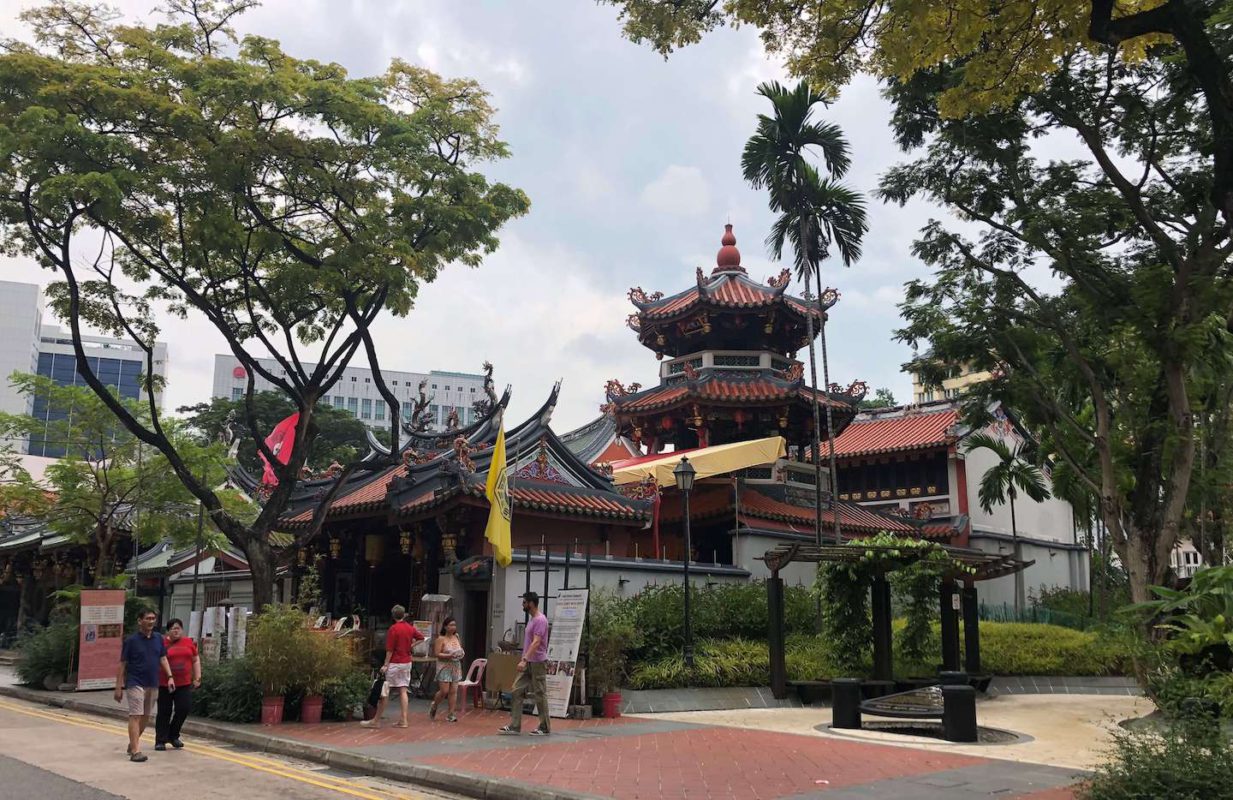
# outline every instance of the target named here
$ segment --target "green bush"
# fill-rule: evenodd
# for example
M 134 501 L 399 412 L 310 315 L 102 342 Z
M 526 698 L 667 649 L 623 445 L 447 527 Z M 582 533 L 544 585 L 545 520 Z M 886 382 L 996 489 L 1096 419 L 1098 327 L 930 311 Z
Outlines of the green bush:
M 336 720 L 349 720 L 355 706 L 362 706 L 368 695 L 373 679 L 366 670 L 356 668 L 352 670 L 342 677 L 332 680 L 324 686 L 323 718 Z
M 982 663 L 985 672 L 997 675 L 1056 675 L 1085 676 L 1126 673 L 1130 668 L 1130 650 L 1118 638 L 1093 631 L 1081 631 L 1058 626 L 1027 623 L 1000 623 L 982 622 L 980 626 Z
M 1212 720 L 1192 717 L 1177 720 L 1158 730 L 1119 731 L 1114 734 L 1114 747 L 1111 759 L 1097 769 L 1093 778 L 1080 789 L 1078 796 L 1084 800 L 1160 800 L 1233 800 L 1233 743 Z
M 262 698 L 260 685 L 247 658 L 203 665 L 202 685 L 193 693 L 194 714 L 222 721 L 244 723 L 256 722 L 260 719 Z
M 766 581 L 753 581 L 704 587 L 694 586 L 691 590 L 691 615 L 695 640 L 740 637 L 765 641 L 769 628 Z M 651 587 L 632 597 L 615 599 L 617 613 L 644 634 L 627 652 L 637 661 L 647 661 L 681 651 L 684 639 L 683 620 L 684 592 L 681 583 Z M 789 634 L 812 632 L 816 629 L 816 602 L 807 586 L 785 587 L 785 628 Z
M 46 678 L 55 674 L 63 679 L 76 669 L 76 654 L 79 632 L 78 625 L 72 622 L 56 622 L 32 633 L 24 634 L 19 638 L 16 646 L 21 655 L 17 668 L 17 674 L 22 683 L 42 688 Z

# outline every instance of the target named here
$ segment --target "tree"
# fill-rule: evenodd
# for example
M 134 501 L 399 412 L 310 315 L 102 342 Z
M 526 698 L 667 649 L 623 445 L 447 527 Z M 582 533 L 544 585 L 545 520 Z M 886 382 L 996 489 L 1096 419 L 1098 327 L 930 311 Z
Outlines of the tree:
M 65 455 L 47 467 L 41 480 L 36 482 L 23 468 L 15 467 L 0 486 L 0 505 L 33 525 L 45 526 L 52 532 L 85 547 L 90 555 L 89 573 L 95 585 L 104 585 L 117 571 L 117 541 L 124 536 L 132 537 L 135 553 L 140 545 L 166 537 L 182 544 L 191 541 L 196 531 L 194 500 L 158 451 L 144 446 L 120 426 L 110 408 L 86 387 L 61 385 L 46 377 L 16 374 L 10 379 L 21 394 L 40 398 L 53 413 L 50 420 L 24 415 L 0 414 L 0 438 L 11 440 L 36 436 L 65 450 Z M 205 448 L 185 439 L 178 425 L 170 433 L 189 465 L 211 485 L 223 483 L 222 447 Z M 138 401 L 115 398 L 137 418 L 144 418 L 144 409 Z M 234 513 L 241 514 L 242 501 L 232 493 L 219 495 Z
M 838 125 L 813 121 L 814 108 L 825 101 L 803 81 L 791 90 L 775 82 L 760 84 L 757 92 L 772 103 L 773 115 L 760 114 L 756 131 L 746 144 L 742 156 L 743 177 L 754 187 L 768 189 L 770 209 L 779 214 L 766 241 L 775 260 L 781 260 L 786 243 L 790 242 L 795 253 L 794 268 L 797 277 L 808 290 L 812 279 L 817 285 L 824 381 L 827 392 L 830 388 L 825 332 L 827 296 L 821 285 L 821 262 L 828 257 L 833 244 L 848 267 L 860 257 L 860 241 L 867 228 L 863 201 L 860 195 L 838 182 L 850 165 L 849 146 Z M 819 407 L 815 401 L 812 454 L 816 484 L 821 487 L 820 430 Z M 833 413 L 829 402 L 825 411 L 828 440 L 830 485 L 834 488 L 836 472 Z M 807 318 L 812 388 L 818 390 L 812 313 Z M 815 151 L 820 152 L 831 177 L 824 178 L 808 159 Z M 815 515 L 815 539 L 822 544 L 821 515 Z M 835 542 L 841 541 L 839 515 L 835 514 Z
M 1201 94 L 1178 64 L 1150 60 L 1130 66 L 1103 56 L 1071 55 L 1040 91 L 1021 97 L 1013 106 L 956 121 L 938 114 L 937 99 L 953 78 L 944 70 L 892 87 L 896 134 L 904 147 L 925 148 L 921 157 L 886 173 L 879 193 L 897 203 L 919 195 L 944 205 L 975 226 L 967 236 L 931 221 L 914 247 L 915 254 L 937 270 L 931 279 L 911 282 L 902 309 L 907 324 L 898 336 L 907 343 L 930 342 L 934 362 L 922 358 L 914 364 L 926 381 L 940 380 L 938 364 L 965 363 L 994 377 L 969 389 L 969 409 L 978 411 L 994 398 L 1015 409 L 1046 450 L 1097 498 L 1101 522 L 1129 575 L 1132 599 L 1141 603 L 1167 575 L 1170 554 L 1184 523 L 1197 461 L 1195 409 L 1219 407 L 1230 386 L 1233 349 L 1233 281 L 1229 225 L 1213 202 L 1210 129 L 1201 109 Z M 1043 163 L 1033 155 L 1032 142 L 1046 135 L 1072 135 L 1086 156 Z
M 865 398 L 859 403 L 859 408 L 863 410 L 870 410 L 896 407 L 898 404 L 891 389 L 885 388 L 878 388 L 872 398 Z
M 1015 502 L 1020 493 L 1037 502 L 1042 502 L 1051 496 L 1040 468 L 1023 457 L 1026 443 L 1018 443 L 1013 448 L 1002 439 L 983 432 L 976 432 L 967 437 L 965 448 L 968 453 L 978 449 L 986 449 L 994 454 L 998 462 L 981 476 L 978 489 L 978 501 L 986 513 L 992 513 L 995 506 L 1008 504 L 1010 509 L 1013 550 L 1016 559 L 1022 559 L 1022 549 L 1017 533 Z M 1025 602 L 1023 572 L 1015 572 L 1015 612 L 1021 612 Z
M 343 409 L 320 404 L 314 413 L 318 433 L 312 442 L 305 464 L 316 472 L 323 472 L 333 463 L 348 464 L 368 453 L 366 425 Z M 210 441 L 221 441 L 227 433 L 229 422 L 241 419 L 245 411 L 245 401 L 214 398 L 210 402 L 177 408 L 177 413 L 186 415 L 184 423 Z M 296 406 L 289 398 L 279 392 L 256 392 L 252 401 L 259 431 L 270 431 L 281 420 L 296 412 Z M 253 473 L 260 473 L 263 467 L 259 458 L 255 441 L 243 428 L 235 432 L 239 443 L 235 458 L 243 468 Z M 373 432 L 381 442 L 388 443 L 388 432 L 378 430 Z
M 951 117 L 1015 103 L 1021 95 L 1042 89 L 1051 75 L 1064 69 L 1066 60 L 1089 51 L 1121 58 L 1128 65 L 1148 57 L 1179 60 L 1188 93 L 1195 90 L 1211 133 L 1212 179 L 1208 187 L 1210 202 L 1227 223 L 1233 221 L 1233 80 L 1231 73 L 1233 2 L 1220 0 L 1004 0 L 993 4 L 976 0 L 840 0 L 822 3 L 806 0 L 598 0 L 618 7 L 625 35 L 635 42 L 648 42 L 663 55 L 698 41 L 705 33 L 723 25 L 746 25 L 759 29 L 766 50 L 784 56 L 790 71 L 829 93 L 863 70 L 887 81 L 905 81 L 922 72 L 954 67 L 957 75 L 938 97 L 937 111 Z
M 129 26 L 104 8 L 60 1 L 22 15 L 34 33 L 35 46 L 8 42 L 0 65 L 0 231 L 9 250 L 35 258 L 64 278 L 48 292 L 54 309 L 69 323 L 80 376 L 135 438 L 167 458 L 168 467 L 204 506 L 213 521 L 245 554 L 254 579 L 254 603 L 259 609 L 271 601 L 276 557 L 269 538 L 288 503 L 318 431 L 316 407 L 360 349 L 395 420 L 400 402 L 382 379 L 370 326 L 381 313 L 408 314 L 420 283 L 432 280 L 448 262 L 474 266 L 497 246 L 496 230 L 529 207 L 524 193 L 483 177 L 477 166 L 506 156 L 486 95 L 473 80 L 446 79 L 398 60 L 381 76 L 352 79 L 340 66 L 291 57 L 275 41 L 251 35 L 238 42 L 227 25 L 250 0 L 172 1 L 166 24 Z M 279 479 L 254 521 L 243 520 L 226 510 L 217 493 L 197 476 L 152 401 L 144 421 L 114 398 L 91 369 L 81 342 L 83 324 L 135 340 L 152 362 L 158 309 L 179 317 L 198 313 L 215 327 L 248 375 L 242 424 Z M 291 400 L 299 415 L 293 448 L 278 458 L 268 449 L 253 402 L 258 374 Z M 312 522 L 295 544 L 316 536 L 329 505 L 355 464 L 351 464 L 319 500 Z

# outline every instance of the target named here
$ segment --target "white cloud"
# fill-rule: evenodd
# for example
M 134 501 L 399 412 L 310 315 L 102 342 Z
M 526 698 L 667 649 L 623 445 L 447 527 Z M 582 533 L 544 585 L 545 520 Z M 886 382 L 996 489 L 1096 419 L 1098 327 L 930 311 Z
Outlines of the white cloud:
M 659 176 L 644 187 L 640 196 L 642 203 L 658 213 L 683 217 L 698 217 L 706 212 L 710 205 L 710 189 L 707 179 L 699 168 L 674 165 L 669 165 Z

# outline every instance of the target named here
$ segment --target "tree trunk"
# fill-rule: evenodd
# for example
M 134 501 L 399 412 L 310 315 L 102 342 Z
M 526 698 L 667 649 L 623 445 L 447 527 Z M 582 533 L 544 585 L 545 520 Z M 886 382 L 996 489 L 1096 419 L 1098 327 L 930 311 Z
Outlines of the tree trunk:
M 1133 603 L 1145 602 L 1154 599 L 1149 587 L 1162 584 L 1167 576 L 1168 563 L 1167 559 L 1162 562 L 1155 557 L 1157 536 L 1134 525 L 1127 525 L 1125 545 L 1118 548 L 1118 553 L 1127 572 L 1131 599 Z
M 812 404 L 813 418 L 813 428 L 811 446 L 811 458 L 814 468 L 816 490 L 818 494 L 816 498 L 816 507 L 814 525 L 815 543 L 820 547 L 823 543 L 822 525 L 821 516 L 822 512 L 821 495 L 822 473 L 820 453 L 820 414 L 816 395 L 817 391 L 817 372 L 816 368 L 815 339 L 812 314 L 807 312 L 806 317 L 809 348 L 810 374 L 810 385 L 815 394 L 814 400 Z M 806 281 L 805 290 L 808 295 L 809 287 Z M 833 496 L 835 488 L 832 484 L 831 490 Z
M 839 511 L 835 504 L 837 492 L 837 468 L 834 441 L 835 438 L 833 412 L 828 398 L 826 409 L 826 416 L 828 440 L 828 465 L 834 522 L 834 543 L 840 545 L 842 538 Z M 821 316 L 820 323 L 820 340 L 823 369 L 823 379 L 826 393 L 830 391 L 829 371 L 825 330 L 826 320 L 826 311 L 822 307 L 822 285 L 819 265 L 815 271 L 817 290 L 817 300 Z M 819 534 L 819 544 L 821 539 Z
M 274 588 L 276 569 L 274 554 L 267 540 L 261 536 L 253 536 L 245 542 L 243 549 L 248 562 L 252 582 L 253 602 L 253 613 L 260 614 L 267 605 L 274 603 Z
M 1018 561 L 1022 561 L 1022 550 L 1017 534 L 1017 527 L 1015 507 L 1014 503 L 1015 495 L 1013 489 L 1009 495 L 1009 503 L 1012 527 L 1012 545 L 1014 558 Z M 1016 619 L 1021 615 L 1024 604 L 1024 572 L 1020 570 L 1014 573 L 1014 603 Z

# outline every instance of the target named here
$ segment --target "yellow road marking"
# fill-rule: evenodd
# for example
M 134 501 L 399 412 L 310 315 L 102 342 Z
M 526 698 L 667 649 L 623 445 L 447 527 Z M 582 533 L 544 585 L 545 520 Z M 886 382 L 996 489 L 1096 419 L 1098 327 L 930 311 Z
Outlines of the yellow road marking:
M 407 795 L 371 787 L 358 788 L 352 783 L 346 780 L 318 774 L 269 759 L 226 751 L 207 745 L 194 744 L 184 747 L 188 752 L 228 762 L 266 773 L 336 792 L 370 800 L 385 800 L 390 797 L 408 800 L 426 797 L 423 795 Z M 128 738 L 127 726 L 77 718 L 64 711 L 57 713 L 31 709 L 0 700 L 0 708 L 28 716 Z

